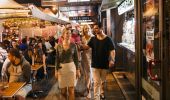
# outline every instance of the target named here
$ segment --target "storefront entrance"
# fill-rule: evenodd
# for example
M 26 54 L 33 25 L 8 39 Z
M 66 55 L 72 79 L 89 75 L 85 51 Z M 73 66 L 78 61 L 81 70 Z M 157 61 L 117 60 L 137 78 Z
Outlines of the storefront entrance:
M 137 4 L 140 8 L 139 12 L 141 16 L 140 17 L 138 16 L 139 19 L 141 23 L 140 26 L 140 38 L 141 48 L 137 48 L 137 49 L 141 49 L 142 47 L 142 52 L 139 56 L 139 58 L 141 58 L 140 66 L 141 65 L 139 69 L 141 74 L 141 77 L 139 77 L 139 81 L 141 81 L 140 86 L 139 84 L 141 94 L 141 98 L 144 100 L 166 100 L 170 99 L 170 95 L 168 96 L 169 91 L 170 93 L 170 75 L 169 71 L 170 65 L 169 61 L 170 57 L 169 55 L 170 49 L 170 35 L 169 37 L 170 29 L 170 11 L 168 11 L 168 10 L 170 6 L 170 1 L 166 0 L 142 0 Z

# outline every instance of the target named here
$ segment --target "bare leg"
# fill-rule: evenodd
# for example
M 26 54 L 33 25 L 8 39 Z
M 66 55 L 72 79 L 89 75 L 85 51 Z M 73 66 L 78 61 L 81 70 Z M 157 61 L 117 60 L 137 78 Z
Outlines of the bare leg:
M 68 88 L 69 94 L 69 100 L 75 100 L 74 87 L 70 87 Z
M 65 100 L 67 96 L 67 88 L 63 88 L 59 90 L 61 90 L 61 98 L 59 99 L 63 100 L 64 99 Z
M 16 100 L 25 100 L 25 98 L 19 95 L 14 96 L 16 97 Z
M 105 82 L 103 82 L 101 83 L 100 92 L 101 92 L 100 95 L 104 95 L 104 86 Z
M 37 71 L 33 71 L 33 79 L 37 79 L 36 78 Z

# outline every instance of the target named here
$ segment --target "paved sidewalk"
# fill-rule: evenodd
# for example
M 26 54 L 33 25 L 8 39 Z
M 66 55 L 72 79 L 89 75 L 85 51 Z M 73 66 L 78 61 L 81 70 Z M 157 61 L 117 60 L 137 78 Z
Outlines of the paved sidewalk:
M 122 93 L 115 79 L 114 79 L 112 74 L 108 74 L 107 79 L 105 85 L 105 89 L 106 99 L 104 100 L 125 100 L 125 98 Z M 58 88 L 58 84 L 55 80 L 54 82 L 55 78 L 51 78 L 51 80 L 47 82 L 45 83 L 47 84 L 40 84 L 36 87 L 44 87 L 44 85 L 50 84 L 54 83 L 53 84 L 52 86 L 49 86 L 49 90 L 47 95 L 43 97 L 42 96 L 39 98 L 33 99 L 35 100 L 64 100 L 61 96 Z M 76 97 L 76 100 L 86 100 L 86 97 L 82 97 L 78 96 L 80 97 Z M 32 98 L 29 97 L 25 100 L 32 100 Z M 93 90 L 91 90 L 92 94 L 92 98 L 93 98 Z M 52 82 L 53 83 L 48 83 L 48 82 Z M 92 100 L 94 99 L 90 99 Z

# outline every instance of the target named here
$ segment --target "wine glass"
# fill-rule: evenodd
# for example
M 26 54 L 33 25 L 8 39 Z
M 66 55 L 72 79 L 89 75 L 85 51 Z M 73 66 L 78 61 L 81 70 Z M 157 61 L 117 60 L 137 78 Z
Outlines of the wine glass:
M 3 86 L 3 88 L 7 88 L 8 86 L 8 77 L 6 73 L 4 73 L 1 77 L 1 82 Z

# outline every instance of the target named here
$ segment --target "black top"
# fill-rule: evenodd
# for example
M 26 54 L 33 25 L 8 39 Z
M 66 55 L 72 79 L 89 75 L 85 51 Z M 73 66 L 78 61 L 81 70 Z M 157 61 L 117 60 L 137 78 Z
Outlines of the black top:
M 104 69 L 108 69 L 109 67 L 109 61 L 110 51 L 115 49 L 115 46 L 111 38 L 107 36 L 107 37 L 102 40 L 97 39 L 97 37 L 92 37 L 88 43 L 88 47 L 89 45 L 92 49 L 92 68 Z

